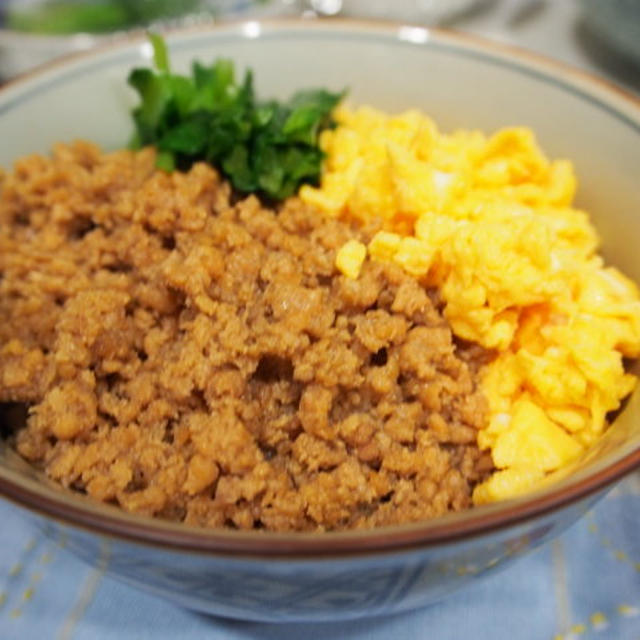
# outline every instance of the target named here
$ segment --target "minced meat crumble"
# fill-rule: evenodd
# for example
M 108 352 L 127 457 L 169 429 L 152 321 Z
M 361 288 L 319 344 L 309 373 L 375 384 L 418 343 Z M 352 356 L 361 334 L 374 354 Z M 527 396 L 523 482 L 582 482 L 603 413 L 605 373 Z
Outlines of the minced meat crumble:
M 477 372 L 488 355 L 477 347 L 457 343 L 441 313 L 437 295 L 392 264 L 366 260 L 358 280 L 344 277 L 334 267 L 336 250 L 351 238 L 364 238 L 367 232 L 326 217 L 293 197 L 273 211 L 252 196 L 238 201 L 214 170 L 200 163 L 186 173 L 167 174 L 154 169 L 154 151 L 102 153 L 90 144 L 57 147 L 51 159 L 35 155 L 21 160 L 0 182 L 0 402 L 27 404 L 30 415 L 14 437 L 17 451 L 63 485 L 131 511 L 201 526 L 283 531 L 361 528 L 415 521 L 470 507 L 473 487 L 492 472 L 491 458 L 476 447 L 476 435 L 487 419 L 485 401 L 477 389 Z

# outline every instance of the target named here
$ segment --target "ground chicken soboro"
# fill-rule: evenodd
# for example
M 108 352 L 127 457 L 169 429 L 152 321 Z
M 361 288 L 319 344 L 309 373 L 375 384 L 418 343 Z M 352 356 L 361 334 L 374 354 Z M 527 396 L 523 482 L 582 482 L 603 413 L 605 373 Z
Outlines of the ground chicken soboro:
M 0 208 L 0 401 L 29 404 L 28 424 L 16 434 L 16 450 L 62 484 L 132 511 L 204 526 L 278 530 L 329 530 L 415 521 L 470 506 L 471 490 L 491 471 L 491 461 L 477 450 L 476 436 L 485 419 L 485 402 L 476 390 L 475 376 L 483 354 L 455 343 L 430 294 L 395 265 L 367 261 L 357 281 L 338 274 L 334 265 L 336 250 L 359 233 L 344 223 L 326 218 L 293 198 L 274 213 L 251 197 L 232 204 L 229 186 L 208 166 L 196 165 L 186 174 L 155 171 L 153 150 L 102 155 L 94 146 L 59 146 L 51 159 L 35 156 L 23 160 L 2 180 Z

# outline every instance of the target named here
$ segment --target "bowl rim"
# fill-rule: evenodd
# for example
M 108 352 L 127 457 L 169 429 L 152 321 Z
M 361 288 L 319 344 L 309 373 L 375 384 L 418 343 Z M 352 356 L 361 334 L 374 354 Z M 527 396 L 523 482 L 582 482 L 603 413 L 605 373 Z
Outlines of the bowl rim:
M 119 509 L 99 504 L 89 505 L 80 496 L 69 499 L 69 493 L 59 489 L 53 495 L 0 466 L 0 494 L 22 507 L 74 527 L 139 544 L 158 546 L 175 551 L 185 551 L 276 559 L 307 558 L 369 554 L 373 552 L 398 552 L 456 542 L 518 525 L 542 517 L 601 492 L 640 465 L 640 445 L 629 453 L 578 481 L 521 497 L 417 523 L 354 531 L 311 533 L 281 533 L 198 528 L 129 514 Z M 265 32 L 324 30 L 348 33 L 364 31 L 382 38 L 401 40 L 415 46 L 428 46 L 430 42 L 447 44 L 512 67 L 579 93 L 584 98 L 595 100 L 608 111 L 616 114 L 640 132 L 640 98 L 608 80 L 543 55 L 508 44 L 493 42 L 478 36 L 446 29 L 386 20 L 343 18 L 312 20 L 301 18 L 280 18 L 252 20 L 245 18 L 160 30 L 168 39 L 208 33 L 215 34 L 230 33 L 240 38 L 255 38 L 256 28 L 247 31 L 247 25 L 258 25 L 258 38 Z M 145 40 L 145 31 L 135 31 L 86 51 L 72 52 L 11 79 L 0 88 L 0 109 L 14 91 L 19 91 L 75 63 L 85 63 L 114 51 L 126 49 Z

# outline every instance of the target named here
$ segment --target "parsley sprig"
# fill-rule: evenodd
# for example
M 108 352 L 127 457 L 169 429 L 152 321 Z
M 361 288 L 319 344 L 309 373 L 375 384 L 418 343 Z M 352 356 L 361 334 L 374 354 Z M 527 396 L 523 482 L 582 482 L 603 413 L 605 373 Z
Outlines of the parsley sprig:
M 205 161 L 217 167 L 239 192 L 256 192 L 274 200 L 281 200 L 295 193 L 302 183 L 318 183 L 323 155 L 318 145 L 319 134 L 323 129 L 332 125 L 331 113 L 344 94 L 321 89 L 300 91 L 287 102 L 255 100 L 251 71 L 246 71 L 242 82 L 236 82 L 233 62 L 227 59 L 217 59 L 210 67 L 194 61 L 190 76 L 172 73 L 165 41 L 156 34 L 150 34 L 156 70 L 138 67 L 131 72 L 128 82 L 139 94 L 141 103 L 132 111 L 136 129 L 132 146 L 154 145 L 158 148 L 157 166 L 165 170 L 186 169 L 197 161 Z

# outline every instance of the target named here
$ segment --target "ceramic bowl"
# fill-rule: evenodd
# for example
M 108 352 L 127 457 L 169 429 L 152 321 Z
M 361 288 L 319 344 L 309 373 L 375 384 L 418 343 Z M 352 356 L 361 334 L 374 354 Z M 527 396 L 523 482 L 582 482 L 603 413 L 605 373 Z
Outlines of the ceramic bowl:
M 274 534 L 262 532 L 208 531 L 134 516 L 57 488 L 5 446 L 0 446 L 0 492 L 34 514 L 34 521 L 52 535 L 63 536 L 69 549 L 117 578 L 189 608 L 221 616 L 268 621 L 331 620 L 397 612 L 432 603 L 508 564 L 566 529 L 618 480 L 640 464 L 640 399 L 636 393 L 594 450 L 555 484 L 527 496 L 420 523 L 368 531 L 314 534 Z M 460 127 L 490 130 L 513 124 L 532 126 L 550 156 L 573 158 L 580 183 L 578 204 L 592 213 L 608 259 L 640 282 L 640 194 L 637 171 L 640 166 L 640 105 L 601 82 L 542 59 L 461 36 L 413 26 L 342 21 L 246 22 L 212 29 L 183 31 L 167 35 L 175 68 L 185 68 L 194 58 L 208 60 L 223 55 L 254 68 L 260 94 L 286 96 L 299 87 L 323 86 L 338 90 L 349 86 L 352 101 L 370 103 L 391 111 L 417 106 L 432 115 L 443 130 Z M 0 91 L 0 165 L 9 166 L 14 159 L 33 151 L 46 152 L 55 141 L 88 138 L 110 149 L 124 145 L 132 132 L 129 111 L 135 100 L 124 81 L 130 68 L 150 63 L 150 46 L 142 39 L 132 39 L 118 45 L 67 60 L 12 83 Z

